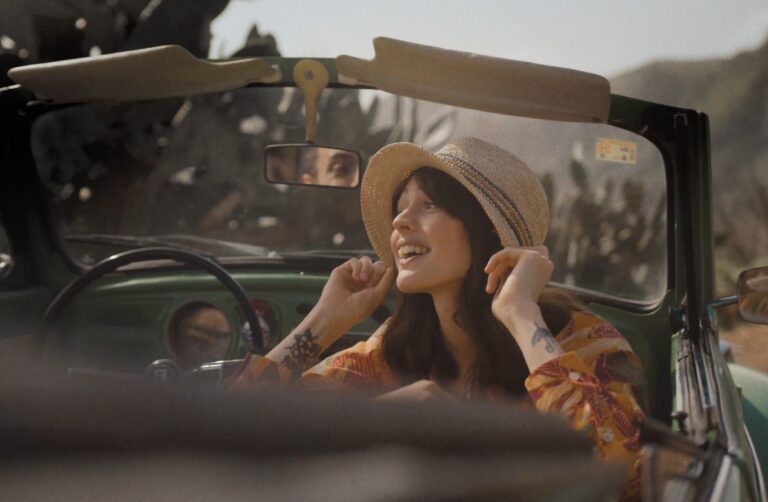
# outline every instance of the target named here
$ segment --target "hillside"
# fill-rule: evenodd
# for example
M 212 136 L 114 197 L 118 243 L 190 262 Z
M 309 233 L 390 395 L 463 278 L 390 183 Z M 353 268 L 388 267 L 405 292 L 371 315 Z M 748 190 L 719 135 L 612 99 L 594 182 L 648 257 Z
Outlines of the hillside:
M 731 286 L 735 271 L 749 265 L 768 264 L 768 38 L 760 47 L 737 55 L 730 59 L 695 61 L 667 61 L 655 62 L 611 79 L 612 92 L 668 104 L 696 109 L 709 115 L 711 123 L 715 226 L 718 264 L 718 286 L 725 291 Z

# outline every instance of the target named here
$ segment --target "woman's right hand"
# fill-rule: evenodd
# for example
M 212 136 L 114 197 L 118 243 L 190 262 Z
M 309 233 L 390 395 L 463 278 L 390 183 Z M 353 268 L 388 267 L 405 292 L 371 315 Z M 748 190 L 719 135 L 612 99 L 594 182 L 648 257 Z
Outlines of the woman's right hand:
M 394 268 L 385 266 L 382 261 L 373 262 L 367 257 L 351 259 L 333 270 L 323 290 L 316 308 L 322 312 L 335 317 L 345 330 L 368 318 L 383 301 L 394 280 Z

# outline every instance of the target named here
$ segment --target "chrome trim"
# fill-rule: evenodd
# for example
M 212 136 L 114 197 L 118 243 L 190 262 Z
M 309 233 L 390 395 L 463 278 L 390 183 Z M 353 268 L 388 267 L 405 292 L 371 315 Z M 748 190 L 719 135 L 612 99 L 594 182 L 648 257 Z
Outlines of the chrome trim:
M 711 493 L 709 499 L 711 501 L 723 500 L 725 489 L 733 462 L 732 458 L 728 455 L 724 455 L 720 465 L 719 471 Z

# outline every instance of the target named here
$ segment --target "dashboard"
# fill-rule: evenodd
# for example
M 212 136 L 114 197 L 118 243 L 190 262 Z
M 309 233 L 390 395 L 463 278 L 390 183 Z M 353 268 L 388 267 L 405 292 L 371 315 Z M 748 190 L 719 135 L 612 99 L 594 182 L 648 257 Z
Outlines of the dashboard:
M 77 297 L 67 309 L 55 331 L 56 344 L 66 356 L 68 366 L 107 369 L 141 374 L 150 362 L 160 359 L 172 359 L 186 372 L 210 361 L 241 358 L 247 352 L 242 332 L 250 331 L 241 308 L 234 297 L 218 280 L 204 272 L 183 269 L 174 271 L 145 269 L 141 271 L 116 272 L 103 277 Z M 324 274 L 279 271 L 269 272 L 240 269 L 231 272 L 244 289 L 257 315 L 267 351 L 284 338 L 314 306 L 327 279 Z M 334 352 L 368 337 L 388 315 L 390 309 L 384 305 L 369 319 L 355 327 L 328 351 Z

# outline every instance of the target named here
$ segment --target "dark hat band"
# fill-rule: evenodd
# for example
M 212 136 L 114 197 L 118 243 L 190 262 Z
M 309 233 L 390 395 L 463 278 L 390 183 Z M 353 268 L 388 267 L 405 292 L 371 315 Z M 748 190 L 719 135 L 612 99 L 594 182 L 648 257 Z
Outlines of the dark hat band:
M 465 179 L 471 183 L 493 206 L 502 216 L 512 230 L 514 234 L 521 246 L 533 246 L 533 239 L 524 218 L 516 205 L 506 192 L 502 190 L 495 184 L 476 167 L 465 160 L 455 155 L 444 152 L 439 152 L 435 155 L 442 157 L 447 157 L 459 162 L 464 169 L 470 171 L 472 176 L 465 176 Z M 485 186 L 476 181 L 473 176 L 480 178 L 484 184 L 493 190 L 495 197 L 488 193 Z M 503 200 L 512 211 L 507 210 L 499 204 L 499 197 Z

